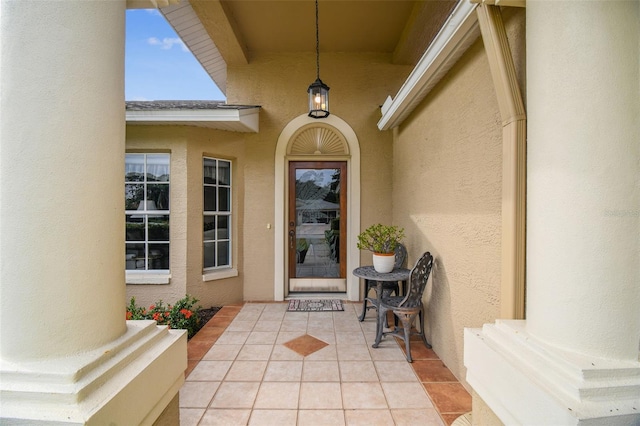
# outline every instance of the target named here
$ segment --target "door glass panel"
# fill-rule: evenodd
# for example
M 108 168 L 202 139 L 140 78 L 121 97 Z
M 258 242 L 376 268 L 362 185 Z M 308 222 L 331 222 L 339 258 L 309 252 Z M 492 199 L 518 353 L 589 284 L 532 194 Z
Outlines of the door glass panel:
M 341 169 L 337 168 L 296 168 L 295 173 L 295 219 L 295 237 L 296 257 L 295 278 L 302 278 L 311 277 L 318 278 L 340 278 L 339 234 L 340 214 L 340 191 Z

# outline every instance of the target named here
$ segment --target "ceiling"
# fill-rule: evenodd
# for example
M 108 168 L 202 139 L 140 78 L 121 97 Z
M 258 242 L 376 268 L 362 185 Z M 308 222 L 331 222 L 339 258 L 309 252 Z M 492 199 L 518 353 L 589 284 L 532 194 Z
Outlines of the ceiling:
M 392 54 L 392 61 L 399 64 L 414 65 L 445 21 L 458 0 L 319 0 L 319 24 L 320 52 L 380 52 Z M 315 51 L 315 0 L 190 0 L 191 6 L 218 48 L 226 62 L 243 61 L 250 62 L 252 55 L 259 53 Z

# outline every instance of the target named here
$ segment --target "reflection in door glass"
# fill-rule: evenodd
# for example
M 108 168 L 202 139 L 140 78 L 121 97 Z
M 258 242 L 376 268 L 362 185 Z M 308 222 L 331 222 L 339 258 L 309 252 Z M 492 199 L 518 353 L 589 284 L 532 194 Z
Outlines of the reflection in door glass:
M 295 183 L 296 199 L 296 277 L 318 277 L 327 278 L 340 276 L 339 257 L 340 189 L 340 169 L 329 168 L 325 169 L 296 169 L 296 179 Z

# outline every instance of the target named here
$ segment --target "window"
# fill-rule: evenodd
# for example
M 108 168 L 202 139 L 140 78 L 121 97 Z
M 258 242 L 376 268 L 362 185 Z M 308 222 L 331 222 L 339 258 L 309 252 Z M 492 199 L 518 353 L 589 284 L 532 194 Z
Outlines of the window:
M 203 269 L 231 268 L 231 162 L 213 158 L 203 158 L 203 197 L 204 201 L 203 218 Z
M 126 226 L 126 271 L 169 271 L 169 199 L 170 179 L 170 154 L 136 154 L 130 153 L 125 155 L 125 204 Z

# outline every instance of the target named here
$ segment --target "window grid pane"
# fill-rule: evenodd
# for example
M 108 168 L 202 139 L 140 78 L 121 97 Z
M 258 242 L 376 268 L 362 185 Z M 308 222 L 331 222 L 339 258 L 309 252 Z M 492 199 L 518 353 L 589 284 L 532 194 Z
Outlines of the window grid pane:
M 203 158 L 203 269 L 227 268 L 231 266 L 231 248 L 232 244 L 231 233 L 231 198 L 232 194 L 231 183 L 231 162 L 212 158 Z
M 143 271 L 169 271 L 170 238 L 169 231 L 170 154 L 125 154 L 125 194 L 126 252 L 125 257 L 127 270 Z

